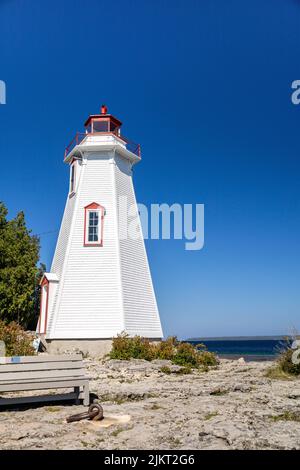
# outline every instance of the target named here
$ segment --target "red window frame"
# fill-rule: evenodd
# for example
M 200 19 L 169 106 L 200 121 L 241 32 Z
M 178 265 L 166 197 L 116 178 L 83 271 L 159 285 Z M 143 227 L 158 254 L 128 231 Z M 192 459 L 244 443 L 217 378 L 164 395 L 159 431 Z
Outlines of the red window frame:
M 38 329 L 39 334 L 46 334 L 47 330 L 48 314 L 48 308 L 49 294 L 50 284 L 47 278 L 45 276 L 41 283 L 40 305 L 40 313 L 37 331 Z M 42 310 L 44 302 L 43 303 L 44 287 L 47 286 L 46 300 L 45 304 L 44 323 L 44 325 L 41 325 L 42 315 Z M 44 327 L 43 331 L 41 331 L 42 326 L 43 327 Z
M 98 246 L 102 247 L 103 245 L 103 234 L 104 220 L 105 208 L 99 204 L 98 204 L 94 202 L 84 207 L 84 246 Z M 87 228 L 88 220 L 88 212 L 90 212 L 91 211 L 98 211 L 99 213 L 99 219 L 101 220 L 101 224 L 100 229 L 98 235 L 98 242 L 89 242 L 88 239 L 88 232 Z
M 77 172 L 76 165 L 76 161 L 77 160 L 73 159 L 70 164 L 70 175 L 69 190 L 69 194 L 71 197 L 74 193 L 75 195 L 76 183 Z M 73 176 L 73 181 L 72 179 L 72 171 L 74 171 Z M 73 182 L 73 185 L 72 183 Z

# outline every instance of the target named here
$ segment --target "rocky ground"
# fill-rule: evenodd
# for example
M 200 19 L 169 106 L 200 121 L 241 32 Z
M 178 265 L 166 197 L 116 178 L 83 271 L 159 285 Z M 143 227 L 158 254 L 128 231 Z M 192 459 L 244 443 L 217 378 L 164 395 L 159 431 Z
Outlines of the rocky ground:
M 67 424 L 65 420 L 68 415 L 84 411 L 85 407 L 66 404 L 52 405 L 14 410 L 0 409 L 0 449 L 300 449 L 300 380 L 272 380 L 264 376 L 271 363 L 222 360 L 218 367 L 208 372 L 195 371 L 189 375 L 180 375 L 175 373 L 177 366 L 172 366 L 174 373 L 167 375 L 160 371 L 161 365 L 170 365 L 165 361 L 109 361 L 105 362 L 89 359 L 85 359 L 90 379 L 90 391 L 97 394 L 107 417 L 114 415 L 121 416 L 130 414 L 130 421 L 124 424 L 113 425 L 107 428 L 99 427 L 87 421 Z

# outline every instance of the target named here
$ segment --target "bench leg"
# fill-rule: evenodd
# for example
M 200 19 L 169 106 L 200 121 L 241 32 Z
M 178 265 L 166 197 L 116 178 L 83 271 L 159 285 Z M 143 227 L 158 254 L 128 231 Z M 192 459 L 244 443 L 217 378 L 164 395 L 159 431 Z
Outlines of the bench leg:
M 76 405 L 79 405 L 80 403 L 80 387 L 74 387 L 74 391 L 76 395 L 76 397 L 75 401 Z
M 83 392 L 83 402 L 84 406 L 89 406 L 90 402 L 89 389 L 89 384 L 88 382 L 84 385 Z

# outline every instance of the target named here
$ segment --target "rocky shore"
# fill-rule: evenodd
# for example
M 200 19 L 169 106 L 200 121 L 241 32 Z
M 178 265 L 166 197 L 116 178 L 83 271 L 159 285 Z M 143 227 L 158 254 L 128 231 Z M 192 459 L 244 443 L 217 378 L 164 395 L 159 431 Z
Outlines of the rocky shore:
M 66 416 L 84 411 L 86 407 L 63 403 L 14 410 L 0 409 L 0 449 L 300 449 L 300 380 L 272 380 L 266 377 L 266 370 L 271 367 L 272 362 L 248 362 L 223 359 L 217 367 L 206 372 L 195 371 L 191 374 L 183 375 L 178 373 L 179 366 L 171 366 L 168 361 L 99 361 L 86 358 L 85 362 L 90 380 L 90 391 L 98 396 L 108 423 L 110 417 L 128 417 L 121 422 L 104 428 L 87 421 L 66 424 Z M 172 373 L 167 374 L 160 371 L 163 366 L 171 367 Z

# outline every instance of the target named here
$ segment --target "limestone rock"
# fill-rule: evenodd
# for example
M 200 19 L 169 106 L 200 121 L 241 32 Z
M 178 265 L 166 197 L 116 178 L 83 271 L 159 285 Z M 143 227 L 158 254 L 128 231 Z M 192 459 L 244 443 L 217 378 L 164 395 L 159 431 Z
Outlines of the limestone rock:
M 86 410 L 86 407 L 69 404 L 49 404 L 39 407 L 0 411 L 0 449 L 171 449 L 300 449 L 300 424 L 299 420 L 300 380 L 271 380 L 265 377 L 266 370 L 273 364 L 269 362 L 246 362 L 221 359 L 219 366 L 206 372 L 195 370 L 192 375 L 162 374 L 161 369 L 164 365 L 175 371 L 179 366 L 172 365 L 169 361 L 125 361 L 109 360 L 103 361 L 87 358 L 85 362 L 90 380 L 90 391 L 98 397 L 107 415 L 131 415 L 130 423 L 96 430 L 86 422 L 66 424 L 66 416 Z M 21 392 L 25 396 L 34 392 Z

